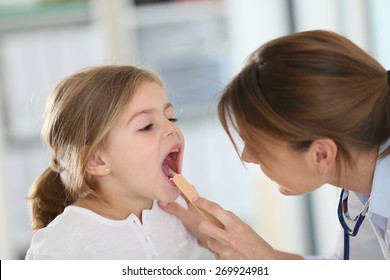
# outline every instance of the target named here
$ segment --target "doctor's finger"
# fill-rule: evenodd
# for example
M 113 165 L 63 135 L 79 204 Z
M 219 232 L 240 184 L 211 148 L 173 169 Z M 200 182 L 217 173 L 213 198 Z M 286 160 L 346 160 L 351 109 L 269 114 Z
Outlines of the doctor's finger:
M 207 241 L 208 248 L 213 252 L 216 259 L 226 259 L 224 260 L 233 259 L 246 259 L 239 253 L 239 249 L 234 246 L 232 246 L 233 244 L 224 242 L 210 237 Z
M 237 246 L 238 240 L 241 237 L 236 237 L 236 234 L 226 229 L 222 229 L 209 222 L 205 220 L 201 222 L 198 229 L 202 233 L 208 237 L 207 242 L 208 248 L 216 254 L 223 255 L 222 253 L 228 251 L 232 251 Z
M 184 208 L 176 202 L 164 203 L 159 202 L 159 206 L 164 210 L 170 214 L 172 214 L 176 216 L 180 219 L 181 219 L 183 223 L 187 228 L 192 229 L 195 227 L 197 227 L 201 220 L 201 218 L 197 215 L 192 212 L 190 208 L 188 210 Z
M 202 197 L 198 197 L 194 202 L 196 206 L 205 210 L 211 214 L 221 222 L 225 227 L 226 228 L 228 228 L 233 224 L 240 220 L 231 212 L 226 210 L 216 203 L 208 200 Z

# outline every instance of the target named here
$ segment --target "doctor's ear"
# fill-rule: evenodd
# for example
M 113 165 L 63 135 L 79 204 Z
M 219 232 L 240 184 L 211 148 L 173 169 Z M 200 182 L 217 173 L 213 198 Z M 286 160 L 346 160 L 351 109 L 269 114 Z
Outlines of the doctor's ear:
M 92 154 L 87 163 L 85 170 L 88 174 L 96 176 L 104 176 L 110 173 L 110 169 L 104 159 L 102 152 L 98 150 Z M 84 151 L 84 155 L 87 155 L 87 153 L 89 149 L 88 147 L 85 147 Z
M 309 148 L 312 163 L 315 167 L 320 173 L 325 173 L 329 171 L 333 166 L 336 160 L 338 149 L 336 143 L 332 139 L 326 138 L 322 138 L 320 139 L 314 140 Z

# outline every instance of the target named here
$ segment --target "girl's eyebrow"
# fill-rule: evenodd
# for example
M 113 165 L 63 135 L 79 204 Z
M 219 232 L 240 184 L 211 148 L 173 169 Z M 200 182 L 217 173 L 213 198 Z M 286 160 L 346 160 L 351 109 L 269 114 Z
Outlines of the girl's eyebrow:
M 134 119 L 139 116 L 143 114 L 151 114 L 156 112 L 158 110 L 154 108 L 147 108 L 149 109 L 145 109 L 134 114 L 130 117 L 127 123 L 129 123 Z M 174 107 L 173 106 L 172 103 L 168 102 L 169 103 L 166 103 L 163 110 L 164 112 L 169 109 Z

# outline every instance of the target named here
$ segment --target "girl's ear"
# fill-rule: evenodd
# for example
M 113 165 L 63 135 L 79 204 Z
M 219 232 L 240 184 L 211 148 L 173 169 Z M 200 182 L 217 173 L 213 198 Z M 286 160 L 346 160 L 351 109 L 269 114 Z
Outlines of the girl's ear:
M 86 172 L 91 175 L 98 176 L 104 176 L 110 173 L 110 170 L 107 163 L 104 160 L 101 155 L 102 155 L 100 151 L 101 150 L 97 150 L 91 157 L 88 161 L 86 167 Z M 84 150 L 84 155 L 88 154 L 86 153 L 89 149 L 87 146 Z
M 326 138 L 314 140 L 309 149 L 310 149 L 311 162 L 317 170 L 319 172 L 322 174 L 328 173 L 330 169 L 332 169 L 336 160 L 337 152 L 338 151 L 336 143 L 332 139 Z

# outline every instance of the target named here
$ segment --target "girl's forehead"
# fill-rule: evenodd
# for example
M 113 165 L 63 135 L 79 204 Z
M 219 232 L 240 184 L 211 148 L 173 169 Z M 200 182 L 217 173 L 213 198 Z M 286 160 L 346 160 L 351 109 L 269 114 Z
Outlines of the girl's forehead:
M 156 112 L 169 110 L 173 110 L 173 105 L 169 101 L 163 89 L 158 84 L 154 83 L 154 84 L 149 83 L 139 87 L 136 91 L 131 99 L 126 105 L 123 110 L 122 115 L 128 118 L 132 118 L 137 115 L 143 113 L 152 113 Z
M 168 99 L 163 88 L 158 84 L 154 82 L 143 82 L 136 90 L 134 93 L 132 100 L 130 101 L 130 105 L 138 102 L 140 103 L 145 102 L 151 104 L 155 104 L 162 103 L 160 102 L 166 103 Z

